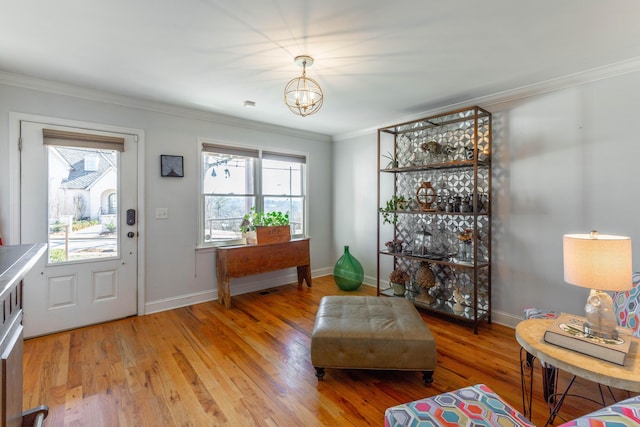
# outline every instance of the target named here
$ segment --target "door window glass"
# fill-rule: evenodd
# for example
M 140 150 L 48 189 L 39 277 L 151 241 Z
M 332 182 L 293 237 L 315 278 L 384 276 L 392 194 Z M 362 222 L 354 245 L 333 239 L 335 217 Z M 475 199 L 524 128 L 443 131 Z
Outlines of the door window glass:
M 48 167 L 48 260 L 50 264 L 72 262 L 118 256 L 118 205 L 117 200 L 119 151 L 58 145 L 47 145 Z

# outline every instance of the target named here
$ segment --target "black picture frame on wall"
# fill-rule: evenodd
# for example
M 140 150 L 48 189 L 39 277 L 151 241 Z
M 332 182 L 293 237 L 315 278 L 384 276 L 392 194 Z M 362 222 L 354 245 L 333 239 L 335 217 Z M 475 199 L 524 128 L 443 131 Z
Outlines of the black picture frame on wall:
M 183 156 L 167 155 L 160 155 L 161 163 L 161 177 L 184 177 L 183 160 Z

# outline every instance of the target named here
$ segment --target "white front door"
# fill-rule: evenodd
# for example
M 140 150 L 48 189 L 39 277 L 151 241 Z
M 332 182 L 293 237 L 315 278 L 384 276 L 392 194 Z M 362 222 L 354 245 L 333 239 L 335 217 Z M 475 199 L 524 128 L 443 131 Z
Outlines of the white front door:
M 20 215 L 21 243 L 48 242 L 48 252 L 24 279 L 24 325 L 26 338 L 102 322 L 137 314 L 137 221 L 137 145 L 135 135 L 25 121 L 21 121 L 20 182 Z

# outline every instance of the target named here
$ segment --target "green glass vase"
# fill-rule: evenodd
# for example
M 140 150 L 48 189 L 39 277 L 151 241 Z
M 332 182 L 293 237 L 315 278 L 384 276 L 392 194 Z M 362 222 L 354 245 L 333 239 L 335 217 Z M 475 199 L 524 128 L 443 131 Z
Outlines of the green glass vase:
M 364 277 L 364 272 L 361 263 L 349 253 L 349 246 L 344 246 L 344 253 L 340 259 L 335 263 L 333 275 L 335 282 L 340 289 L 346 291 L 352 291 L 358 289 L 362 284 Z

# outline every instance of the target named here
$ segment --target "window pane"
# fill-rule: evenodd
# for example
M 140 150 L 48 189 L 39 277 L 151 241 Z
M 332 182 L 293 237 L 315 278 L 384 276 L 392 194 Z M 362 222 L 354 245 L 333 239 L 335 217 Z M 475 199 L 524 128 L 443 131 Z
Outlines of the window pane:
M 296 236 L 304 234 L 304 224 L 303 213 L 304 199 L 301 197 L 264 197 L 265 212 L 269 212 L 280 211 L 287 214 L 288 212 L 291 226 L 291 233 Z
M 306 170 L 305 157 L 266 152 L 244 148 L 203 143 L 202 148 L 202 205 L 201 242 L 206 245 L 240 244 L 242 236 L 240 225 L 244 217 L 254 206 L 258 211 L 267 212 L 280 211 L 289 215 L 293 235 L 297 237 L 304 236 L 305 176 Z M 260 187 L 254 187 L 260 177 Z
M 226 196 L 204 195 L 204 243 L 211 243 L 239 239 L 242 237 L 240 226 L 244 216 L 254 205 L 255 201 L 255 197 L 233 196 Z
M 262 164 L 262 193 L 265 195 L 286 195 L 301 196 L 303 189 L 303 172 L 304 164 L 298 162 L 284 161 L 268 159 L 263 159 Z
M 250 157 L 213 153 L 203 153 L 203 192 L 207 194 L 215 194 L 254 195 L 254 180 L 255 160 Z
M 255 157 L 244 155 L 240 152 L 221 149 L 219 153 L 213 152 L 203 152 L 203 221 L 203 243 L 230 242 L 241 238 L 240 225 L 244 216 L 255 204 L 254 186 L 255 178 Z

